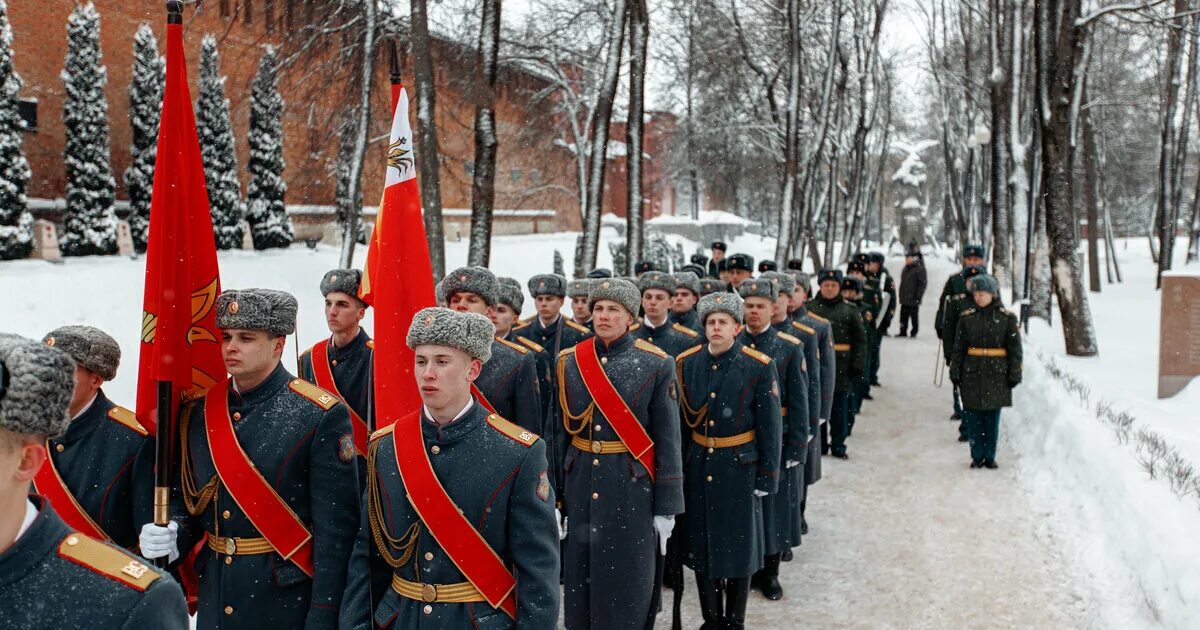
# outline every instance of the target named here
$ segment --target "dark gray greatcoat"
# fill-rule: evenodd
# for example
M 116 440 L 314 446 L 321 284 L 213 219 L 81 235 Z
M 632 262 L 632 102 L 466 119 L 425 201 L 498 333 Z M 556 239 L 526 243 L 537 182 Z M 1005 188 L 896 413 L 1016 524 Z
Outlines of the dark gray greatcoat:
M 668 319 L 663 325 L 654 329 L 644 322 L 635 323 L 630 329 L 630 334 L 636 338 L 644 340 L 662 349 L 673 358 L 689 348 L 701 342 L 700 334 L 682 325 L 673 323 Z
M 953 382 L 959 385 L 963 408 L 971 410 L 994 410 L 1012 406 L 1011 390 L 1021 382 L 1023 353 L 1017 316 L 998 303 L 993 301 L 988 307 L 967 309 L 958 320 L 950 366 L 950 375 Z M 974 356 L 968 351 L 972 348 L 994 350 L 1003 349 L 1005 356 Z
M 476 386 L 499 415 L 535 434 L 544 433 L 543 413 L 535 353 L 524 345 L 512 341 L 493 340 L 491 357 L 483 365 L 479 376 L 475 382 Z

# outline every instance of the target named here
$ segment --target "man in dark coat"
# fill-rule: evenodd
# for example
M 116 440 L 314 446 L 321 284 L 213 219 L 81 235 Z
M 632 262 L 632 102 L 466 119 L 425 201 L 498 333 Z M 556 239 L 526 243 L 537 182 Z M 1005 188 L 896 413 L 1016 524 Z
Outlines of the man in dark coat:
M 705 325 L 707 343 L 693 348 L 676 359 L 680 385 L 679 398 L 689 435 L 685 468 L 685 493 L 686 497 L 684 563 L 695 571 L 704 622 L 703 628 L 740 630 L 744 627 L 750 577 L 762 567 L 766 550 L 761 499 L 776 492 L 779 481 L 782 432 L 779 380 L 771 357 L 736 340 L 743 313 L 742 299 L 731 293 L 715 293 L 704 297 L 699 304 L 700 319 Z
M 836 366 L 832 402 L 829 420 L 830 446 L 822 448 L 823 453 L 827 450 L 840 459 L 848 459 L 845 443 L 849 422 L 849 401 L 852 385 L 864 372 L 867 351 L 866 334 L 860 314 L 854 306 L 846 302 L 842 296 L 842 276 L 839 270 L 822 270 L 818 276 L 820 292 L 817 298 L 809 303 L 809 311 L 829 321 L 833 334 L 833 349 L 836 354 Z
M 677 283 L 671 302 L 671 310 L 669 315 L 672 322 L 679 324 L 693 332 L 699 333 L 701 332 L 695 307 L 700 297 L 700 285 L 701 279 L 693 271 L 683 271 L 672 275 Z
M 750 255 L 742 253 L 735 253 L 726 260 L 726 267 L 728 271 L 728 281 L 733 291 L 736 291 L 743 281 L 753 276 L 754 270 L 754 259 Z
M 984 261 L 984 251 L 982 245 L 968 244 L 963 248 L 963 273 L 953 274 L 948 277 L 940 296 L 934 324 L 936 334 L 942 342 L 943 352 L 947 366 L 949 362 L 949 354 L 953 347 L 953 336 L 957 327 L 957 315 L 965 308 L 961 303 L 967 299 L 966 274 L 981 272 Z M 954 411 L 951 420 L 961 420 L 961 409 L 958 388 L 952 390 Z M 960 423 L 960 441 L 966 441 L 965 426 Z M 971 268 L 979 268 L 972 272 Z
M 587 303 L 590 279 L 585 278 L 569 280 L 567 284 L 567 296 L 571 301 L 572 321 L 591 330 L 591 315 Z
M 354 630 L 427 628 L 554 628 L 559 612 L 559 534 L 554 507 L 555 499 L 546 468 L 546 444 L 537 435 L 484 408 L 471 392 L 471 382 L 490 358 L 494 327 L 481 315 L 429 307 L 415 314 L 406 342 L 415 352 L 414 371 L 424 405 L 373 434 L 368 456 L 370 477 L 338 627 Z M 421 446 L 406 449 L 414 441 Z
M 799 338 L 776 329 L 772 323 L 779 291 L 772 277 L 744 281 L 739 292 L 744 301 L 745 326 L 737 338 L 740 343 L 771 357 L 776 368 L 780 392 L 782 427 L 782 464 L 777 492 L 762 498 L 765 552 L 762 569 L 753 576 L 752 583 L 769 600 L 782 599 L 783 591 L 778 579 L 779 568 L 783 552 L 799 546 L 801 541 L 799 506 L 804 483 L 802 475 L 807 458 L 810 432 L 808 395 L 809 391 L 809 376 L 802 342 Z
M 877 325 L 882 303 L 880 288 L 874 280 L 867 277 L 866 254 L 860 254 L 859 259 L 848 263 L 847 278 L 856 278 L 858 287 L 855 297 L 846 297 L 849 301 L 854 302 L 862 317 L 867 339 L 867 354 L 864 375 L 857 386 L 851 404 L 852 418 L 859 412 L 863 400 L 873 400 L 870 392 L 871 382 L 870 377 L 874 360 L 874 347 L 880 335 Z M 846 286 L 844 282 L 843 287 L 844 298 Z
M 148 509 L 152 501 L 153 457 L 152 441 L 132 411 L 116 404 L 106 397 L 101 385 L 115 378 L 121 354 L 118 342 L 101 330 L 88 326 L 63 326 L 45 335 L 43 342 L 68 354 L 75 362 L 75 386 L 67 412 L 71 420 L 64 435 L 52 437 L 47 443 L 48 459 L 34 479 L 35 493 L 54 501 L 63 497 L 63 502 L 52 504 L 56 512 L 73 529 L 131 550 L 136 548 L 140 524 L 151 516 Z
M 959 387 L 970 441 L 973 468 L 997 469 L 995 458 L 1001 409 L 1012 405 L 1011 390 L 1021 383 L 1023 354 L 1018 318 L 1001 304 L 998 282 L 990 275 L 979 275 L 971 280 L 972 297 L 975 307 L 964 311 L 958 322 L 950 365 L 950 379 Z
M 536 313 L 534 317 L 524 320 L 513 327 L 516 335 L 530 340 L 547 349 L 552 357 L 557 357 L 558 353 L 573 346 L 592 334 L 591 329 L 562 316 L 561 312 L 566 294 L 567 280 L 561 276 L 553 274 L 540 274 L 532 277 L 528 282 L 529 293 L 534 298 Z
M 897 296 L 895 285 L 892 277 L 884 265 L 886 258 L 882 252 L 870 252 L 868 256 L 867 269 L 867 278 L 874 286 L 882 303 L 876 318 L 876 328 L 871 362 L 870 377 L 870 386 L 880 386 L 878 377 L 881 360 L 881 347 L 883 338 L 887 335 L 896 310 Z
M 590 299 L 597 336 L 561 352 L 556 369 L 559 401 L 565 429 L 572 436 L 564 463 L 566 523 L 564 590 L 565 627 L 569 630 L 594 629 L 642 629 L 651 626 L 658 609 L 663 556 L 676 518 L 684 509 L 680 447 L 679 393 L 672 361 L 664 351 L 627 333 L 641 302 L 638 288 L 623 278 L 593 283 Z
M 288 373 L 280 363 L 287 335 L 294 334 L 297 302 L 289 293 L 266 289 L 225 290 L 216 300 L 216 325 L 222 329 L 221 353 L 230 378 L 214 385 L 204 397 L 183 408 L 180 421 L 179 467 L 173 474 L 171 525 L 144 524 L 139 539 L 145 558 L 168 557 L 173 564 L 182 557 L 199 578 L 197 628 L 332 627 L 336 624 L 347 577 L 347 565 L 358 529 L 360 498 L 355 451 L 348 409 L 333 394 Z
M 822 478 L 821 454 L 828 451 L 828 430 L 835 392 L 837 365 L 837 357 L 833 344 L 833 327 L 829 320 L 815 313 L 810 312 L 807 305 L 811 296 L 811 282 L 809 276 L 801 271 L 793 269 L 789 272 L 796 278 L 796 290 L 792 295 L 791 312 L 794 322 L 792 326 L 802 333 L 808 332 L 795 324 L 803 325 L 815 331 L 819 357 L 817 364 L 819 369 L 809 368 L 812 373 L 819 372 L 820 380 L 819 415 L 819 430 L 813 435 L 819 435 L 820 441 L 814 439 L 810 444 L 810 454 L 805 472 L 806 485 L 811 486 Z M 807 495 L 802 505 L 802 530 L 807 534 L 807 525 L 804 515 Z
M 677 285 L 675 279 L 669 274 L 657 271 L 651 271 L 643 274 L 638 280 L 638 286 L 641 292 L 641 307 L 644 314 L 642 320 L 633 324 L 630 328 L 630 332 L 635 338 L 644 340 L 662 349 L 673 358 L 688 348 L 700 342 L 699 333 L 680 324 L 671 322 L 669 317 L 670 305 Z
M 899 291 L 900 313 L 900 327 L 898 337 L 904 337 L 909 336 L 908 330 L 911 321 L 911 337 L 917 337 L 919 327 L 919 310 L 927 285 L 927 274 L 920 249 L 909 251 L 906 256 L 906 264 L 902 272 Z
M 727 245 L 724 241 L 715 241 L 711 243 L 711 256 L 707 264 L 708 276 L 712 278 L 718 278 L 720 270 L 719 263 L 726 259 Z

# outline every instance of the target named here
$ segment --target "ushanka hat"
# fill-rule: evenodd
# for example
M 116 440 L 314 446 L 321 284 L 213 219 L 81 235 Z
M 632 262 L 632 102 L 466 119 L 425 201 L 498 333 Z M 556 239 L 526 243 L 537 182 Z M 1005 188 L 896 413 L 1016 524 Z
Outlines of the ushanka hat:
M 993 276 L 986 274 L 981 274 L 971 279 L 970 284 L 970 288 L 972 292 L 986 292 L 990 293 L 995 297 L 999 298 L 999 286 L 997 281 Z
M 567 296 L 571 298 L 581 297 L 585 298 L 589 296 L 591 280 L 586 278 L 585 278 L 583 279 L 577 279 L 569 280 L 567 286 Z
M 529 291 L 532 297 L 536 298 L 542 295 L 549 295 L 557 297 L 566 297 L 566 279 L 562 276 L 555 274 L 540 274 L 531 277 L 528 283 Z
M 742 282 L 738 288 L 738 293 L 743 299 L 751 297 L 765 298 L 773 302 L 778 298 L 778 288 L 770 279 L 752 278 Z
M 727 284 L 715 278 L 701 278 L 699 282 L 699 291 L 698 295 L 702 297 L 709 294 L 724 291 Z
M 656 270 L 655 264 L 651 261 L 641 261 L 636 264 L 635 269 L 635 273 L 640 274 L 651 272 Z
M 676 287 L 677 283 L 673 276 L 667 273 L 658 271 L 647 271 L 639 277 L 637 283 L 639 291 L 643 292 L 649 290 L 655 289 L 664 291 L 669 294 L 673 294 Z
M 818 274 L 818 284 L 823 284 L 826 282 L 835 282 L 841 285 L 843 276 L 841 271 L 836 269 L 821 269 Z
M 673 274 L 673 277 L 676 283 L 676 289 L 685 289 L 698 296 L 700 295 L 700 279 L 698 275 L 692 271 L 684 271 Z
M 777 271 L 770 271 L 760 274 L 759 280 L 768 280 L 774 284 L 779 294 L 791 295 L 795 291 L 796 285 L 796 279 L 791 275 Z
M 847 266 L 847 273 L 853 272 L 857 271 L 857 272 L 865 274 L 866 270 L 865 262 L 856 259 L 856 260 L 849 262 Z
M 870 252 L 868 255 L 869 262 L 882 264 L 886 262 L 886 256 L 881 252 Z
M 515 311 L 519 315 L 523 308 L 524 296 L 523 291 L 519 285 L 515 286 L 509 283 L 503 282 L 504 278 L 501 278 L 502 282 L 499 283 L 498 296 L 498 303 L 507 305 Z
M 359 294 L 362 272 L 356 269 L 334 269 L 324 275 L 320 283 L 320 289 L 322 296 L 327 296 L 331 293 L 338 292 L 347 294 L 357 299 Z
M 730 256 L 726 260 L 726 266 L 729 271 L 739 271 L 753 272 L 754 261 L 752 257 L 746 254 L 741 253 L 737 253 Z
M 722 241 L 714 241 L 711 245 L 711 249 L 723 251 L 727 251 L 727 244 Z
M 706 265 L 708 261 L 708 257 L 702 254 L 693 254 L 690 258 L 690 263 L 696 265 L 702 266 Z
M 641 305 L 641 291 L 630 281 L 623 278 L 600 279 L 593 283 L 588 302 L 589 310 L 593 309 L 596 302 L 603 300 L 609 300 L 621 305 L 630 313 L 632 317 L 636 318 Z
M 64 433 L 70 421 L 67 411 L 74 389 L 74 363 L 70 356 L 56 347 L 14 335 L 0 334 L 0 429 L 24 435 L 57 436 Z
M 280 336 L 291 335 L 295 330 L 298 307 L 297 299 L 290 294 L 280 290 L 252 288 L 248 289 L 223 291 L 217 298 L 216 307 L 216 325 L 223 329 L 257 330 Z
M 590 271 L 586 274 L 586 278 L 592 279 L 601 278 L 609 278 L 613 277 L 612 271 L 606 268 L 595 268 Z
M 489 307 L 497 305 L 499 285 L 495 275 L 487 268 L 480 266 L 471 266 L 457 269 L 449 273 L 443 278 L 440 290 L 439 301 L 449 303 L 450 298 L 457 293 L 473 293 L 480 296 Z
M 974 257 L 985 258 L 985 251 L 983 246 L 979 244 L 967 244 L 963 250 L 963 258 Z
M 461 350 L 473 358 L 486 362 L 491 356 L 492 343 L 495 333 L 494 324 L 486 317 L 476 313 L 454 311 L 440 307 L 428 307 L 417 312 L 408 331 L 406 341 L 408 347 L 414 349 L 419 346 L 426 345 L 444 346 Z
M 843 278 L 841 284 L 841 290 L 844 291 L 851 290 L 849 291 L 861 292 L 863 288 L 863 283 L 861 278 L 850 276 Z
M 778 270 L 778 264 L 773 260 L 767 259 L 759 262 L 758 269 L 759 273 Z
M 803 266 L 804 262 L 802 259 L 794 258 L 789 260 L 788 261 L 786 266 L 788 270 L 803 271 Z
M 119 345 L 111 336 L 95 327 L 83 325 L 71 325 L 58 328 L 46 335 L 42 340 L 47 346 L 54 347 L 66 353 L 79 365 L 99 375 L 106 381 L 111 381 L 115 376 L 120 362 L 121 352 Z
M 808 296 L 812 295 L 811 286 L 811 280 L 808 274 L 798 270 L 793 269 L 788 271 L 788 275 L 795 280 L 795 289 L 800 289 L 804 291 L 807 297 Z
M 705 323 L 708 315 L 715 313 L 725 313 L 729 315 L 740 325 L 743 321 L 743 299 L 736 294 L 728 292 L 718 292 L 703 296 L 698 303 L 697 310 L 700 322 Z

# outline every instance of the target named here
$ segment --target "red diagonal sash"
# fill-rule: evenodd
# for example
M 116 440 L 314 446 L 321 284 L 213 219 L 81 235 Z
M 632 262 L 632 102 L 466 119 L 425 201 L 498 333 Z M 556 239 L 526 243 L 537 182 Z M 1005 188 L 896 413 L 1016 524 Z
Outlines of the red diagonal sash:
M 310 356 L 316 385 L 334 394 L 344 403 L 350 415 L 354 446 L 360 455 L 365 457 L 369 435 L 367 424 L 351 407 L 344 397 L 338 390 L 330 366 L 328 356 L 328 340 L 316 343 L 310 350 Z
M 212 459 L 218 475 L 236 502 L 254 526 L 268 541 L 282 557 L 289 560 L 311 577 L 313 573 L 312 535 L 291 508 L 275 491 L 255 467 L 237 440 L 228 408 L 229 383 L 227 379 L 211 387 L 205 398 L 205 425 Z
M 646 468 L 652 480 L 655 476 L 655 458 L 654 443 L 640 422 L 616 390 L 604 370 L 597 356 L 595 345 L 597 341 L 594 337 L 579 343 L 575 348 L 577 363 L 582 379 L 598 408 L 635 458 Z
M 479 388 L 477 387 L 475 383 L 471 383 L 470 387 L 473 394 L 478 402 L 491 413 L 493 414 L 497 413 L 494 407 Z
M 410 503 L 435 539 L 467 579 L 474 585 L 493 608 L 500 609 L 515 619 L 515 594 L 516 580 L 496 553 L 458 509 L 435 474 L 425 448 L 419 412 L 413 412 L 396 421 L 393 438 L 394 450 L 400 473 Z
M 54 465 L 52 458 L 48 455 L 45 463 L 39 468 L 33 480 L 35 493 L 45 497 L 56 512 L 69 527 L 97 540 L 110 541 L 109 537 L 87 513 L 67 487 Z

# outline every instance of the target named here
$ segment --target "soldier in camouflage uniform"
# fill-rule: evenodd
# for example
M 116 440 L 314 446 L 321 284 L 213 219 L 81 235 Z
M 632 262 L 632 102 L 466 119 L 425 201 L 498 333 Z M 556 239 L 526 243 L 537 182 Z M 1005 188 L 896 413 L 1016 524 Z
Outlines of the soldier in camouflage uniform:
M 822 446 L 823 453 L 827 450 L 840 459 L 848 459 L 845 443 L 848 434 L 849 416 L 849 401 L 852 385 L 865 371 L 866 335 L 860 314 L 854 306 L 846 302 L 841 293 L 842 285 L 842 273 L 836 270 L 822 270 L 818 276 L 820 294 L 807 305 L 810 312 L 827 320 L 832 328 L 833 349 L 836 354 L 836 367 L 829 423 L 830 446 Z
M 670 274 L 656 271 L 647 271 L 638 280 L 638 285 L 642 295 L 641 304 L 644 315 L 641 321 L 634 323 L 630 328 L 630 332 L 635 338 L 644 340 L 659 347 L 673 357 L 699 342 L 699 333 L 680 324 L 671 322 L 669 316 L 670 303 L 676 288 L 676 281 Z

